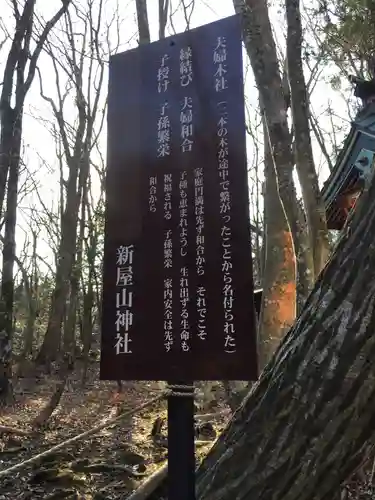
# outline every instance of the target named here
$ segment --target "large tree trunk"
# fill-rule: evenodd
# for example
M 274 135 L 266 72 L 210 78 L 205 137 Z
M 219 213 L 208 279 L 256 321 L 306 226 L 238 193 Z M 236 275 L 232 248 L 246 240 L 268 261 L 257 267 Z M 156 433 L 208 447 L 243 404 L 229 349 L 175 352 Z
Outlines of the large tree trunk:
M 301 245 L 301 235 L 304 231 L 300 224 L 299 209 L 293 177 L 294 162 L 291 147 L 291 135 L 288 128 L 286 103 L 279 68 L 275 43 L 273 38 L 266 0 L 232 0 L 236 11 L 242 15 L 243 21 L 244 42 L 250 60 L 263 109 L 267 130 L 267 134 L 270 144 L 277 175 L 279 195 L 282 202 L 293 239 L 295 254 L 300 255 L 306 254 L 305 263 L 309 262 L 308 257 L 310 250 Z M 313 283 L 313 268 L 310 273 L 302 272 L 298 275 L 303 290 L 310 290 Z
M 285 5 L 287 21 L 287 59 L 288 75 L 291 97 L 291 104 L 295 141 L 295 152 L 297 172 L 302 190 L 309 231 L 310 243 L 313 255 L 314 274 L 315 280 L 326 263 L 329 255 L 329 243 L 324 204 L 322 200 L 314 161 L 310 135 L 309 120 L 309 100 L 303 71 L 302 52 L 302 30 L 299 0 L 285 0 Z
M 265 266 L 263 274 L 263 283 L 262 306 L 259 323 L 259 346 L 260 368 L 264 367 L 275 351 L 284 335 L 293 323 L 296 311 L 296 266 L 292 238 L 283 207 L 278 194 L 276 173 L 269 145 L 265 135 L 264 145 L 265 185 L 264 209 L 265 215 Z
M 360 202 L 350 228 L 325 269 L 321 274 L 296 323 L 284 339 L 279 349 L 264 371 L 252 392 L 236 414 L 203 463 L 198 473 L 198 498 L 221 500 L 226 499 L 318 500 L 329 499 L 336 492 L 339 485 L 354 470 L 368 441 L 374 438 L 375 396 L 375 338 L 372 331 L 375 320 L 375 182 Z

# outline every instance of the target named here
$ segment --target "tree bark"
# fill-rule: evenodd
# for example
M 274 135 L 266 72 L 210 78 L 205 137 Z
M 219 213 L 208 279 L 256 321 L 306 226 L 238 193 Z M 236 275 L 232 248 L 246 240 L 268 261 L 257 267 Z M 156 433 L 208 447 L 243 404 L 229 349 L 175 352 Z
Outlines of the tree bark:
M 303 71 L 302 50 L 302 27 L 299 0 L 285 0 L 285 5 L 287 21 L 287 64 L 291 98 L 291 104 L 295 141 L 295 154 L 297 171 L 302 191 L 304 204 L 308 223 L 310 243 L 313 255 L 314 275 L 315 280 L 324 267 L 329 255 L 329 244 L 325 210 L 324 204 L 322 200 L 314 161 L 310 135 L 309 120 L 310 113 L 309 106 L 309 100 Z
M 14 261 L 16 248 L 15 237 L 17 211 L 18 183 L 20 163 L 20 157 L 22 134 L 22 108 L 16 116 L 13 109 L 9 116 L 9 121 L 13 118 L 12 123 L 8 122 L 6 126 L 12 128 L 12 135 L 8 145 L 8 151 L 4 145 L 1 149 L 4 156 L 3 158 L 7 164 L 8 174 L 8 188 L 6 194 L 7 201 L 4 221 L 5 223 L 5 230 L 4 243 L 2 255 L 2 276 L 0 292 L 1 293 L 0 300 L 0 404 L 5 405 L 13 401 L 12 388 L 10 379 L 12 375 L 11 358 L 11 345 L 13 330 L 13 317 L 14 283 L 13 275 L 14 271 Z
M 148 18 L 147 7 L 147 0 L 136 0 L 136 6 L 137 18 L 139 37 L 139 44 L 141 45 L 150 43 L 150 35 Z
M 61 339 L 61 331 L 65 310 L 66 300 L 68 296 L 71 276 L 76 248 L 77 225 L 79 202 L 76 190 L 76 182 L 78 173 L 77 166 L 70 174 L 67 201 L 61 226 L 61 239 L 59 251 L 59 259 L 56 272 L 56 283 L 52 298 L 48 324 L 46 333 L 41 347 L 37 356 L 36 361 L 39 365 L 49 366 L 50 362 L 56 359 L 60 347 Z
M 26 325 L 23 334 L 23 339 L 24 343 L 22 351 L 21 359 L 24 360 L 33 353 L 33 347 L 35 332 L 35 328 L 38 312 L 38 292 L 39 282 L 37 260 L 37 240 L 38 234 L 33 228 L 31 230 L 33 241 L 32 268 L 32 274 L 28 283 L 25 281 L 25 291 L 28 297 L 28 315 Z
M 158 0 L 159 4 L 159 38 L 160 40 L 165 38 L 165 31 L 168 19 L 169 1 L 170 0 Z
M 302 205 L 302 200 L 298 200 L 299 220 L 299 226 L 301 230 L 299 236 L 299 247 L 296 252 L 297 275 L 296 286 L 297 295 L 296 310 L 297 315 L 300 313 L 307 298 L 314 284 L 313 257 L 311 250 L 308 227 L 307 224 L 305 211 Z
M 95 230 L 93 226 L 89 207 L 88 210 L 88 214 L 90 233 L 89 238 L 90 242 L 87 246 L 86 255 L 88 267 L 87 290 L 83 282 L 83 276 L 81 276 L 83 297 L 82 302 L 82 326 L 81 341 L 83 345 L 83 361 L 84 361 L 82 373 L 82 385 L 84 386 L 86 382 L 89 357 L 89 352 L 91 347 L 93 335 L 93 318 L 94 296 L 94 288 L 93 290 L 95 271 L 95 259 L 97 244 Z
M 284 335 L 293 323 L 296 311 L 296 264 L 291 233 L 286 218 L 278 193 L 276 173 L 268 141 L 265 134 L 264 144 L 265 184 L 264 210 L 265 214 L 265 266 L 263 274 L 263 282 L 262 307 L 259 322 L 259 354 L 260 368 L 262 369 L 272 356 Z
M 375 186 L 374 182 L 369 191 L 364 194 L 350 227 L 314 287 L 297 322 L 284 339 L 279 349 L 262 374 L 258 383 L 204 461 L 198 473 L 198 498 L 221 500 L 233 499 L 314 500 L 329 499 L 355 468 L 367 443 L 374 438 L 375 367 L 373 361 L 375 354 L 375 338 L 372 332 L 375 319 Z

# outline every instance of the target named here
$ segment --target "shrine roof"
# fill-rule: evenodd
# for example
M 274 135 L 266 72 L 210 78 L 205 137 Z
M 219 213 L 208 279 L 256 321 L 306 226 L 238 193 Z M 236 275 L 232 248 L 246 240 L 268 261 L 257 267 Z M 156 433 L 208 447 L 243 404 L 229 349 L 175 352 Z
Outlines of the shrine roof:
M 361 191 L 373 172 L 372 164 L 375 151 L 375 103 L 371 101 L 357 114 L 355 119 L 351 124 L 351 128 L 349 133 L 344 142 L 342 149 L 339 154 L 335 165 L 329 177 L 323 186 L 321 193 L 326 209 L 328 229 L 334 229 L 341 230 L 344 224 L 351 207 L 355 201 L 356 197 Z

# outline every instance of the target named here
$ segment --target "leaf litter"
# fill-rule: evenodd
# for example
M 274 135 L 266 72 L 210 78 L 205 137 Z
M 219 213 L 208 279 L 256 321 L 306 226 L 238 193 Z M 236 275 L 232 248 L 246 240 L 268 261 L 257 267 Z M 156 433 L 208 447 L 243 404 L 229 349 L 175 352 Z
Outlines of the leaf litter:
M 166 401 L 160 400 L 137 413 L 105 428 L 95 434 L 71 444 L 31 465 L 0 479 L 0 500 L 118 500 L 123 500 L 157 469 L 163 466 L 167 458 L 166 434 L 161 428 L 166 426 Z M 125 382 L 121 393 L 117 392 L 115 383 L 99 381 L 98 369 L 95 365 L 90 367 L 86 387 L 82 387 L 78 371 L 71 377 L 58 406 L 44 427 L 36 431 L 32 428 L 32 423 L 48 402 L 58 382 L 57 375 L 47 375 L 39 384 L 27 379 L 20 379 L 15 390 L 16 402 L 13 406 L 2 411 L 0 415 L 0 426 L 9 427 L 13 432 L 0 432 L 0 471 L 33 457 L 63 442 L 98 425 L 102 420 L 113 418 L 150 400 L 155 396 L 155 382 Z M 202 425 L 203 440 L 197 448 L 198 459 L 205 455 L 211 446 L 218 432 L 222 430 L 228 417 L 221 412 L 227 409 L 224 399 L 216 398 L 210 409 L 219 414 L 208 423 Z M 19 435 L 14 431 L 25 431 L 28 435 Z

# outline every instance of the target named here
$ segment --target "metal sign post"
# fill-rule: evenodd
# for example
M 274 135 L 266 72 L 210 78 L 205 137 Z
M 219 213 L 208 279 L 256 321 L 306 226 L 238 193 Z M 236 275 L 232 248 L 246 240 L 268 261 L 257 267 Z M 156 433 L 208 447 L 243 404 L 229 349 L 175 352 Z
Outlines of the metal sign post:
M 168 397 L 168 500 L 195 500 L 195 464 L 194 423 L 194 384 L 181 383 L 177 384 L 170 383 L 168 386 L 170 393 Z

